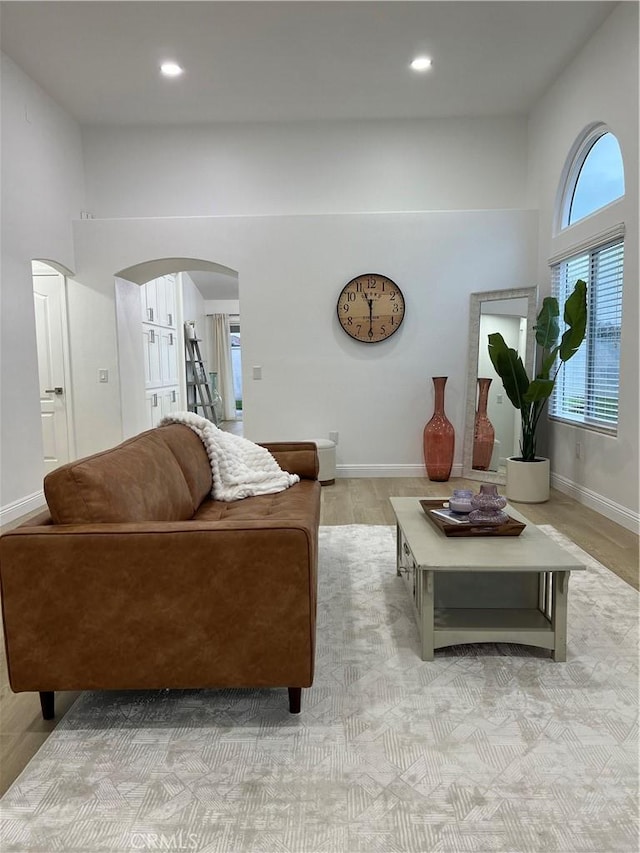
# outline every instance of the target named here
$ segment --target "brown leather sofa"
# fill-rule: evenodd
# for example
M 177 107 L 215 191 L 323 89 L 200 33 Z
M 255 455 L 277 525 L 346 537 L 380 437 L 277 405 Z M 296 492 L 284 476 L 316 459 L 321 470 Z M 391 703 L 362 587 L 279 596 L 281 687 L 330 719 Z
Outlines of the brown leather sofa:
M 300 475 L 301 481 L 283 492 L 226 503 L 211 499 L 211 468 L 200 438 L 185 425 L 172 424 L 144 432 L 117 447 L 61 467 L 44 478 L 49 511 L 0 536 L 0 573 L 5 640 L 10 684 L 14 692 L 39 691 L 44 718 L 53 718 L 55 690 L 252 687 L 288 687 L 290 712 L 300 711 L 301 689 L 312 684 L 314 672 L 318 534 L 320 502 L 317 450 L 313 442 L 265 444 L 283 469 Z

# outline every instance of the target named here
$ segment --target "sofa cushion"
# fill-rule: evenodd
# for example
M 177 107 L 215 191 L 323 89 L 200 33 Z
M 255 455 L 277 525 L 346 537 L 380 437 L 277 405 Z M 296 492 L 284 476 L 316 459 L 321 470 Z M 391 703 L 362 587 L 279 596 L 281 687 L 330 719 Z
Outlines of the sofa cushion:
M 203 522 L 236 522 L 244 524 L 267 519 L 279 521 L 285 526 L 289 523 L 302 524 L 317 524 L 319 511 L 318 493 L 320 488 L 318 480 L 302 480 L 283 492 L 246 498 L 239 501 L 227 502 L 210 499 L 203 502 L 194 516 L 194 521 Z
M 44 482 L 45 495 L 53 521 L 57 524 L 104 523 L 187 520 L 194 515 L 194 502 L 187 481 L 175 456 L 163 439 L 161 430 L 152 430 L 141 434 L 112 449 L 65 465 L 47 475 Z
M 212 488 L 212 471 L 207 452 L 202 441 L 198 435 L 186 425 L 173 423 L 159 427 L 158 431 L 165 443 L 169 447 L 179 464 L 188 486 L 192 498 L 194 513 L 205 498 L 209 498 Z

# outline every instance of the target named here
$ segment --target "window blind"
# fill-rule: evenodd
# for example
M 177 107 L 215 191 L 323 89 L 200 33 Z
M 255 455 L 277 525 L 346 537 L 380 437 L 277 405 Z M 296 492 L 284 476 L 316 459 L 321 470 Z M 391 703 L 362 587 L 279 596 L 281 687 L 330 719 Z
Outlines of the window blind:
M 552 292 L 562 306 L 573 290 L 576 280 L 580 278 L 587 281 L 588 320 L 585 340 L 578 353 L 561 368 L 551 400 L 549 412 L 551 417 L 615 431 L 618 420 L 618 409 L 624 242 L 620 239 L 606 245 L 597 247 L 561 261 L 552 267 Z

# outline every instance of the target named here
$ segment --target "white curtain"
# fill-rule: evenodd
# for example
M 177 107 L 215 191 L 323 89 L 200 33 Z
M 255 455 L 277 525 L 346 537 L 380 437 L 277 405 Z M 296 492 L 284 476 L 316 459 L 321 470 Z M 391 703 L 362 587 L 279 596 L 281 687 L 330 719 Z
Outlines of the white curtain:
M 207 317 L 209 324 L 210 357 L 209 362 L 217 375 L 217 387 L 223 402 L 223 420 L 235 420 L 236 415 L 231 356 L 231 346 L 229 326 L 229 316 L 225 314 L 214 314 Z

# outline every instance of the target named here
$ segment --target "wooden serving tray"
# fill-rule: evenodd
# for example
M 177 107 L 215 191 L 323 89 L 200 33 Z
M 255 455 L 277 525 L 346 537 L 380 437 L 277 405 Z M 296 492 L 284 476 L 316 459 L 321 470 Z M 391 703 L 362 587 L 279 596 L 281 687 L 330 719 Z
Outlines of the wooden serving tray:
M 446 499 L 440 498 L 431 498 L 418 501 L 430 522 L 443 531 L 447 537 L 519 536 L 525 528 L 525 524 L 509 516 L 508 521 L 500 525 L 484 525 L 478 524 L 449 522 L 433 513 L 433 509 L 442 509 Z

